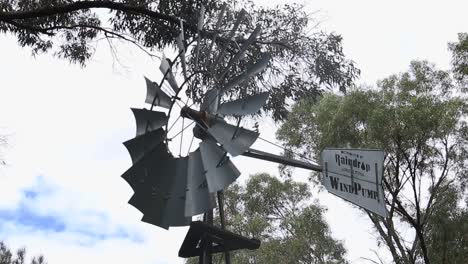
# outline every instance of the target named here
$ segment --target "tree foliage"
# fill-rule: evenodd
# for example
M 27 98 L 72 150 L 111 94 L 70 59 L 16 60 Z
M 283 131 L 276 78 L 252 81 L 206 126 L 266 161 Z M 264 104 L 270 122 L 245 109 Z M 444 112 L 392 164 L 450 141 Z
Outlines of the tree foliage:
M 459 204 L 462 193 L 458 190 L 452 185 L 443 186 L 436 195 L 431 217 L 428 220 L 426 236 L 429 258 L 432 263 L 463 263 L 468 257 L 468 210 L 465 203 L 465 207 L 460 207 Z
M 311 194 L 308 188 L 307 184 L 295 182 L 290 179 L 283 181 L 267 174 L 258 174 L 250 177 L 245 186 L 236 184 L 229 187 L 225 193 L 225 209 L 227 221 L 226 223 L 229 230 L 247 237 L 254 237 L 261 240 L 261 247 L 255 251 L 243 250 L 231 252 L 232 263 L 348 263 L 345 259 L 345 250 L 341 242 L 332 238 L 327 224 L 323 216 L 324 209 L 317 204 L 310 202 Z M 214 263 L 222 263 L 222 255 L 217 255 Z M 197 263 L 194 258 L 188 263 Z
M 458 42 L 449 43 L 449 49 L 452 53 L 452 65 L 455 79 L 457 80 L 464 89 L 468 89 L 468 33 L 458 33 Z
M 0 2 L 0 32 L 13 34 L 18 40 L 19 45 L 31 48 L 33 55 L 49 52 L 83 66 L 93 56 L 96 41 L 106 39 L 111 46 L 114 40 L 123 40 L 134 44 L 149 53 L 154 49 L 175 48 L 177 35 L 183 30 L 187 44 L 200 42 L 200 60 L 195 62 L 197 48 L 188 50 L 191 55 L 188 71 L 201 77 L 190 83 L 187 94 L 193 99 L 199 102 L 201 96 L 208 88 L 221 86 L 228 80 L 244 71 L 247 66 L 260 58 L 261 53 L 269 52 L 273 57 L 267 69 L 244 85 L 244 89 L 235 89 L 230 95 L 231 99 L 265 90 L 271 91 L 270 99 L 265 108 L 276 120 L 283 119 L 287 114 L 287 102 L 308 96 L 317 96 L 326 87 L 337 87 L 343 91 L 352 85 L 353 80 L 359 73 L 353 62 L 347 59 L 343 54 L 340 35 L 329 34 L 313 29 L 313 19 L 298 5 L 285 5 L 274 8 L 258 7 L 248 0 L 236 1 L 193 0 L 189 1 L 151 0 L 87 1 L 57 0 L 5 0 Z M 221 81 L 215 78 L 246 40 L 257 24 L 262 25 L 262 31 L 258 39 L 251 46 L 243 59 L 234 64 L 228 74 Z M 248 10 L 248 14 L 242 22 L 234 39 L 229 38 L 229 32 L 235 19 L 241 11 L 241 7 Z M 206 9 L 205 27 L 200 33 L 200 39 L 196 38 L 197 30 L 198 11 L 203 3 Z M 223 4 L 227 4 L 227 14 L 217 30 L 217 17 Z M 223 60 L 217 61 L 214 51 L 226 48 L 228 55 Z M 216 33 L 217 37 L 213 48 L 210 42 Z
M 317 103 L 310 101 L 303 101 L 295 106 L 288 121 L 279 130 L 278 135 L 289 146 L 317 158 L 325 147 L 377 148 L 386 151 L 384 175 L 384 185 L 388 215 L 386 219 L 367 212 L 380 238 L 380 242 L 387 246 L 393 257 L 395 263 L 463 263 L 468 256 L 467 225 L 459 223 L 466 221 L 466 204 L 461 207 L 462 183 L 468 176 L 468 145 L 467 106 L 466 101 L 453 84 L 448 72 L 439 70 L 433 65 L 427 62 L 416 61 L 411 63 L 409 71 L 398 75 L 393 75 L 379 82 L 376 89 L 357 89 L 344 96 L 327 94 Z M 404 231 L 409 229 L 411 234 Z
M 0 242 L 0 264 L 24 264 L 26 260 L 25 261 L 26 255 L 26 250 L 23 248 L 16 250 L 16 254 L 12 253 L 10 248 L 8 248 L 1 240 Z M 30 263 L 33 264 L 46 264 L 45 258 L 41 255 L 41 256 L 34 257 L 32 258 Z

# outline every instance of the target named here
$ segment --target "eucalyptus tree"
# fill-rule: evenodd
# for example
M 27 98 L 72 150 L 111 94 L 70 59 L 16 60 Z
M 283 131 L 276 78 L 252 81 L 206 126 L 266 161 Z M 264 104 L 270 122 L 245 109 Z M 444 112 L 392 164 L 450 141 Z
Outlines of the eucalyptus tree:
M 466 204 L 462 207 L 463 201 L 462 183 L 468 179 L 468 146 L 467 105 L 465 95 L 454 85 L 448 72 L 436 69 L 434 65 L 424 61 L 413 61 L 408 72 L 388 77 L 379 82 L 376 88 L 365 88 L 355 89 L 343 96 L 330 93 L 323 96 L 319 101 L 305 100 L 295 105 L 288 119 L 279 130 L 278 135 L 289 147 L 310 157 L 320 159 L 320 153 L 325 147 L 382 148 L 386 153 L 384 165 L 384 187 L 388 217 L 383 218 L 372 213 L 366 212 L 380 238 L 378 243 L 387 246 L 395 263 L 461 263 L 467 260 L 468 240 L 466 236 L 468 232 Z
M 332 263 L 347 263 L 345 257 L 346 251 L 341 242 L 334 239 L 326 222 L 323 215 L 325 209 L 319 205 L 310 201 L 312 195 L 307 184 L 296 182 L 290 179 L 282 180 L 267 174 L 257 174 L 250 177 L 245 185 L 234 184 L 225 191 L 225 201 L 226 225 L 229 230 L 247 237 L 254 237 L 261 240 L 261 247 L 255 251 L 243 250 L 231 252 L 232 263 L 315 263 L 319 264 Z M 220 255 L 215 257 L 214 263 L 224 263 Z M 199 263 L 194 258 L 187 263 Z
M 237 97 L 265 90 L 271 91 L 270 99 L 265 108 L 277 120 L 283 119 L 287 114 L 287 102 L 307 96 L 317 96 L 326 87 L 337 87 L 343 91 L 352 84 L 359 71 L 343 54 L 340 36 L 319 31 L 314 26 L 317 22 L 306 13 L 300 5 L 288 4 L 272 8 L 258 7 L 248 0 L 234 1 L 197 0 L 183 1 L 160 0 L 77 1 L 67 0 L 2 0 L 0 4 L 0 32 L 15 35 L 20 46 L 30 48 L 33 55 L 49 52 L 59 57 L 84 65 L 92 56 L 95 50 L 95 42 L 106 39 L 110 44 L 115 39 L 131 43 L 153 56 L 151 50 L 177 47 L 176 38 L 182 31 L 188 44 L 195 40 L 203 44 L 201 49 L 191 49 L 192 55 L 196 52 L 200 52 L 201 56 L 191 56 L 192 59 L 201 58 L 199 69 L 192 66 L 196 63 L 188 63 L 188 72 L 201 74 L 196 82 L 191 82 L 186 93 L 197 102 L 207 87 L 223 85 L 223 82 L 245 70 L 247 61 L 254 61 L 260 58 L 261 53 L 271 53 L 272 59 L 267 69 L 244 85 L 244 89 L 236 90 L 227 96 Z M 224 67 L 217 67 L 228 62 L 216 60 L 216 56 L 210 56 L 216 50 L 224 49 L 234 56 L 250 34 L 259 24 L 263 28 L 258 38 L 246 54 L 247 60 L 239 60 L 222 80 L 215 80 L 212 75 Z M 244 17 L 235 38 L 230 38 L 231 24 L 240 16 Z M 197 24 L 202 4 L 205 10 L 204 28 L 198 31 Z M 220 16 L 221 10 L 225 10 L 224 16 Z M 218 25 L 218 17 L 222 18 Z M 210 45 L 212 39 L 215 46 Z
M 24 248 L 18 249 L 15 254 L 11 250 L 4 242 L 0 241 L 0 264 L 24 264 L 26 260 L 26 251 Z M 39 256 L 33 257 L 30 262 L 32 264 L 46 264 L 45 258 L 41 255 Z
M 454 77 L 460 84 L 464 89 L 468 89 L 468 33 L 458 33 L 458 42 L 449 43 L 449 49 L 452 53 L 452 64 L 454 75 Z

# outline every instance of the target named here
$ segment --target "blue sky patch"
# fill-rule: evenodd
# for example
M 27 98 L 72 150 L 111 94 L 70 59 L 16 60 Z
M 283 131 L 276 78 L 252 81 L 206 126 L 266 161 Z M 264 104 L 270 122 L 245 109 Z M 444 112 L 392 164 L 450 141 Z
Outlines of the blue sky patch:
M 28 208 L 21 202 L 20 205 L 17 209 L 13 210 L 0 210 L 0 222 L 5 221 L 12 221 L 21 225 L 34 228 L 35 229 L 51 231 L 60 232 L 64 231 L 66 226 L 61 220 L 56 217 L 50 216 L 42 216 L 32 211 Z
M 70 223 L 67 217 L 68 212 L 56 212 L 49 214 L 44 214 L 35 210 L 36 206 L 43 200 L 44 196 L 50 196 L 55 197 L 54 193 L 57 191 L 56 187 L 47 182 L 46 178 L 42 176 L 38 176 L 33 184 L 27 188 L 22 190 L 22 198 L 15 209 L 0 208 L 0 233 L 4 232 L 2 223 L 9 222 L 34 230 L 58 233 L 64 233 L 75 234 L 79 240 L 78 243 L 85 246 L 91 246 L 100 241 L 112 239 L 119 239 L 130 240 L 133 242 L 140 243 L 144 241 L 141 235 L 137 233 L 129 231 L 124 226 L 115 226 L 115 228 L 101 230 L 100 227 L 108 225 L 110 221 L 109 216 L 104 212 L 79 209 L 79 213 L 85 217 L 89 216 L 97 220 L 96 226 L 73 221 Z M 68 209 L 73 211 L 73 208 Z
M 31 190 L 26 190 L 25 189 L 24 194 L 26 198 L 35 199 L 38 195 L 39 193 L 37 191 Z
M 23 197 L 16 209 L 4 209 L 0 208 L 0 222 L 7 221 L 11 221 L 20 225 L 40 230 L 62 232 L 66 227 L 65 223 L 59 218 L 55 216 L 45 215 L 39 214 L 30 208 L 28 200 L 34 202 L 39 196 L 48 194 L 52 191 L 52 187 L 46 182 L 43 176 L 39 175 L 36 178 L 34 183 L 29 187 L 23 190 Z

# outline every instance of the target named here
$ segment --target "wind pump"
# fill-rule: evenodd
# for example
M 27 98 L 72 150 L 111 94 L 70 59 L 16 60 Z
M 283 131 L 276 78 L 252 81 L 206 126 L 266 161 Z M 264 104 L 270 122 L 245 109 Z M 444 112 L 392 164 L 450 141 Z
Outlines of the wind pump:
M 197 27 L 197 35 L 191 39 L 189 45 L 184 37 L 183 20 L 177 40 L 178 52 L 174 60 L 170 60 L 163 56 L 159 69 L 164 77 L 158 84 L 145 77 L 147 90 L 145 103 L 150 105 L 149 109 L 140 109 L 132 108 L 136 121 L 136 137 L 123 143 L 130 154 L 133 164 L 122 176 L 135 192 L 128 202 L 143 213 L 142 221 L 167 229 L 171 226 L 191 226 L 179 251 L 179 256 L 185 258 L 198 256 L 201 264 L 212 263 L 212 253 L 225 252 L 225 263 L 231 263 L 229 251 L 241 249 L 257 249 L 260 245 L 260 241 L 253 238 L 247 238 L 226 230 L 224 213 L 223 190 L 236 180 L 241 174 L 230 158 L 240 155 L 284 164 L 317 171 L 322 171 L 320 166 L 250 148 L 259 136 L 259 132 L 241 126 L 241 121 L 244 117 L 257 113 L 268 100 L 269 92 L 261 92 L 244 96 L 232 101 L 222 101 L 226 95 L 236 89 L 242 89 L 243 85 L 265 69 L 270 62 L 270 54 L 262 53 L 255 61 L 248 61 L 245 55 L 257 40 L 261 32 L 261 25 L 256 27 L 247 39 L 238 38 L 242 22 L 246 19 L 247 14 L 243 9 L 233 23 L 226 22 L 226 7 L 224 4 L 217 18 L 217 22 L 212 30 L 211 41 L 201 41 L 201 32 L 209 32 L 204 29 L 204 7 L 200 10 Z M 214 85 L 210 88 L 205 88 L 201 103 L 193 103 L 189 105 L 181 99 L 181 93 L 189 84 L 200 83 L 198 79 L 202 73 L 212 77 Z M 182 153 L 182 149 L 184 130 L 192 126 L 193 135 L 185 157 Z M 241 61 L 248 66 L 239 74 L 228 79 L 226 77 L 230 69 Z M 213 226 L 213 210 L 216 206 L 216 199 L 219 208 L 221 227 Z M 174 142 L 176 137 L 181 137 L 178 156 L 169 145 Z M 192 68 L 196 69 L 193 74 L 188 75 L 187 66 L 188 60 L 193 63 Z M 192 217 L 203 213 L 203 221 L 192 221 Z M 198 148 L 191 148 L 195 138 L 198 143 Z M 180 86 L 176 76 L 182 76 L 183 81 Z M 181 127 L 174 135 L 173 127 Z M 193 56 L 189 60 L 187 52 Z M 201 54 L 210 58 L 201 58 Z M 185 125 L 185 119 L 191 124 Z M 238 120 L 233 124 L 229 123 L 233 120 Z M 241 43 L 235 40 L 242 39 Z

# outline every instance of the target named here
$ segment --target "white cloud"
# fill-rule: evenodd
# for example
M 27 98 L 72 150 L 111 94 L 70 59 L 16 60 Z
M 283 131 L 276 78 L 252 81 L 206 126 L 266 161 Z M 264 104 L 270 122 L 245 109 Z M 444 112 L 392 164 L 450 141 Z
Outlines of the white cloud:
M 5 73 L 2 77 L 0 104 L 0 125 L 12 132 L 12 146 L 6 157 L 9 166 L 1 168 L 0 179 L 0 211 L 13 211 L 21 208 L 30 210 L 30 214 L 59 221 L 65 225 L 65 230 L 48 230 L 17 219 L 13 221 L 4 219 L 0 228 L 1 237 L 13 247 L 25 246 L 32 252 L 42 252 L 51 263 L 82 263 L 88 260 L 118 263 L 140 262 L 145 263 L 172 263 L 183 262 L 176 255 L 185 234 L 186 227 L 168 231 L 140 222 L 141 213 L 127 203 L 133 192 L 120 175 L 131 165 L 130 158 L 122 142 L 133 137 L 135 128 L 132 114 L 129 108 L 142 105 L 145 89 L 142 71 L 132 72 L 122 76 L 114 73 L 108 63 L 103 64 L 98 61 L 102 58 L 107 62 L 106 54 L 98 54 L 97 59 L 84 69 L 43 55 L 33 59 L 10 38 L 2 39 L 1 57 L 10 63 L 0 63 L 0 72 Z M 35 198 L 25 197 L 25 190 L 38 192 Z
M 138 214 L 132 214 L 132 218 L 127 220 L 118 218 L 119 213 L 116 209 L 97 208 L 87 199 L 78 199 L 81 195 L 77 192 L 68 192 L 47 182 L 47 177 L 37 177 L 33 185 L 21 190 L 22 196 L 16 208 L 0 208 L 0 236 L 12 247 L 18 247 L 25 246 L 35 254 L 43 253 L 48 259 L 50 263 L 62 262 L 79 263 L 90 259 L 112 261 L 116 263 L 128 263 L 128 260 L 140 260 L 144 263 L 173 263 L 179 261 L 177 257 L 177 251 L 186 230 L 183 228 L 167 231 L 142 223 L 138 222 Z

